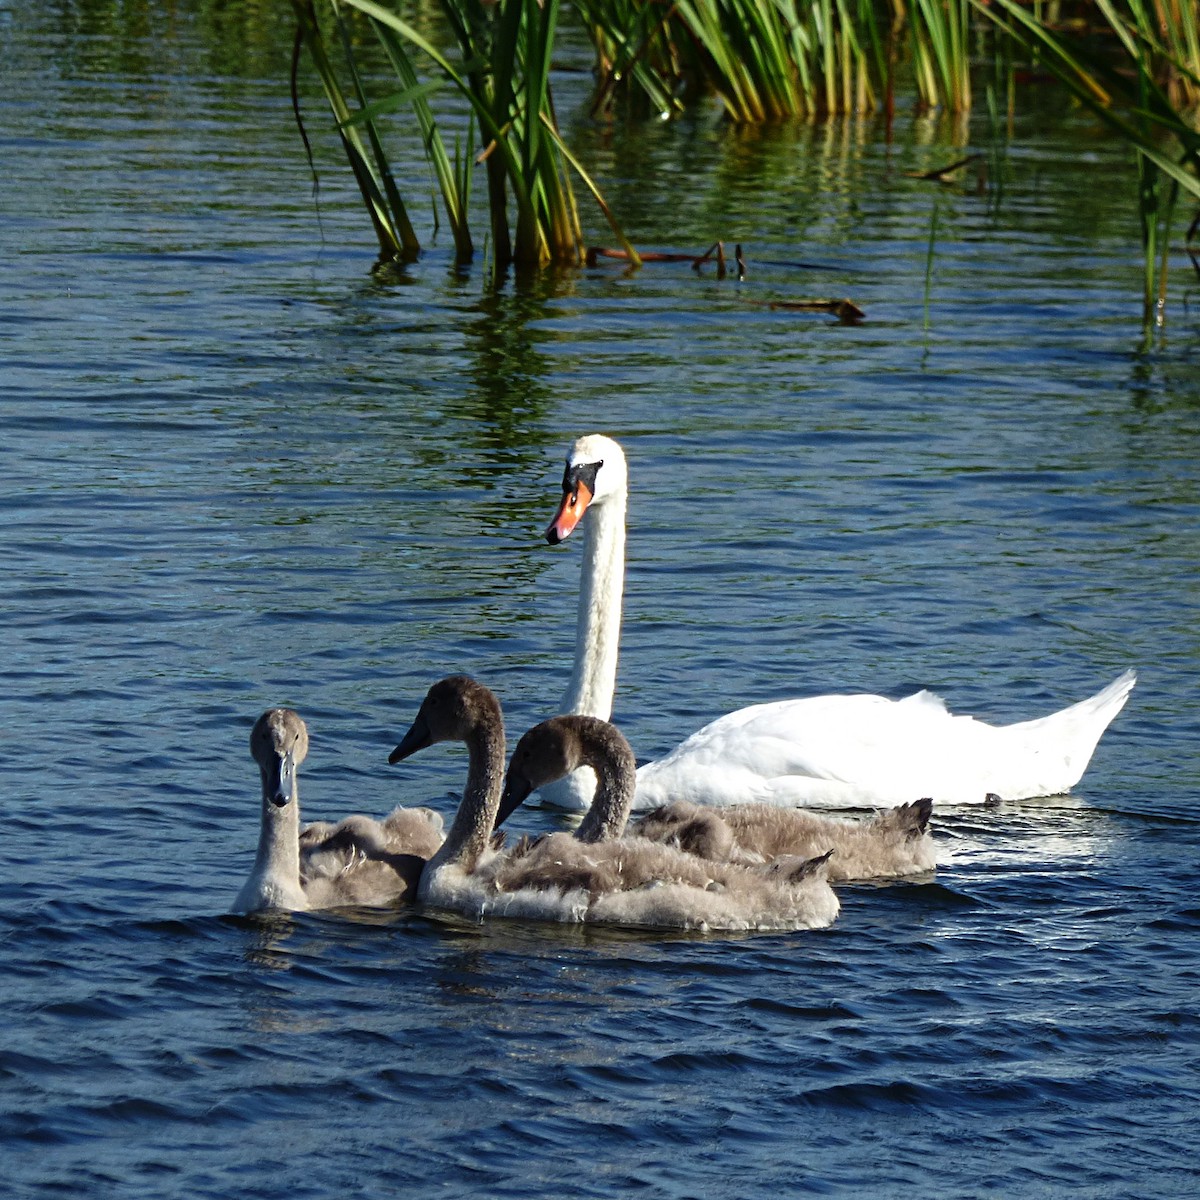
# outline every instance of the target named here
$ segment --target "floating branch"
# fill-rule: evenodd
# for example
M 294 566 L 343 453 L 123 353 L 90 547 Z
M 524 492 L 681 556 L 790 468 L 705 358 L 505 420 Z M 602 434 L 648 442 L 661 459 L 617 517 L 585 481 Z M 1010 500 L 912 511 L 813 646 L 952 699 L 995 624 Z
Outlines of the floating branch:
M 712 251 L 702 255 L 683 253 L 659 252 L 646 251 L 638 253 L 642 263 L 686 262 L 695 266 L 707 260 Z M 587 247 L 585 263 L 590 267 L 596 266 L 599 259 L 604 258 L 631 262 L 630 255 L 625 250 L 602 247 Z
M 723 279 L 730 269 L 723 241 L 718 241 L 703 254 L 671 252 L 646 252 L 640 256 L 643 262 L 687 262 L 697 271 L 706 263 L 715 261 L 718 269 L 718 277 Z M 759 265 L 795 269 L 837 272 L 845 268 L 820 263 L 769 259 L 756 261 Z M 627 261 L 628 257 L 625 251 L 603 247 L 589 247 L 586 253 L 586 262 L 589 267 L 595 267 L 599 259 L 606 258 Z M 742 246 L 739 242 L 733 250 L 738 280 L 746 279 L 748 269 Z
M 718 278 L 725 278 L 728 268 L 723 241 L 717 241 L 703 254 L 647 251 L 638 255 L 641 263 L 666 263 L 683 262 L 691 264 L 694 270 L 699 271 L 707 262 L 716 262 Z M 601 258 L 631 261 L 628 251 L 604 247 L 588 247 L 585 260 L 588 267 L 595 267 Z M 744 278 L 746 267 L 741 245 L 735 247 L 735 258 L 739 279 Z
M 711 259 L 715 252 L 718 279 L 724 279 L 727 273 L 723 242 L 718 240 L 706 253 L 695 260 L 692 265 L 694 270 L 699 272 L 703 264 Z
M 794 301 L 781 300 L 767 301 L 748 299 L 747 303 L 776 310 L 830 313 L 844 324 L 855 324 L 865 319 L 865 313 L 848 298 L 834 299 L 819 298 Z M 707 263 L 716 262 L 718 279 L 724 279 L 729 269 L 723 241 L 718 241 L 702 254 L 647 251 L 640 254 L 641 263 L 690 263 L 697 272 Z M 625 250 L 602 247 L 588 247 L 585 260 L 589 267 L 595 267 L 601 258 L 630 262 L 630 257 Z M 734 256 L 738 279 L 745 280 L 747 268 L 741 243 L 735 245 Z M 783 266 L 822 269 L 817 264 L 795 263 L 774 263 Z
M 828 313 L 837 317 L 840 322 L 847 324 L 856 324 L 866 318 L 865 312 L 848 299 L 816 299 L 797 301 L 776 301 L 754 302 L 774 310 L 814 312 Z
M 975 162 L 983 160 L 984 156 L 982 153 L 975 153 L 940 168 L 926 172 L 904 172 L 905 177 L 926 181 L 945 182 L 948 175 Z

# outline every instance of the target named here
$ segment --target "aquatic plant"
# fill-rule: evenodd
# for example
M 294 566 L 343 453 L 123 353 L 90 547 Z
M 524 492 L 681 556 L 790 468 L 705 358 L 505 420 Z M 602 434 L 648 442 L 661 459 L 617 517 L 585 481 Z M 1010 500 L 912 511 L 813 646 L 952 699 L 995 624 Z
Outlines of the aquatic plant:
M 669 5 L 653 0 L 575 0 L 596 49 L 600 77 L 596 106 L 606 103 L 622 88 L 639 90 L 660 113 L 668 114 L 681 110 L 684 96 L 713 93 L 733 121 L 745 123 L 866 111 L 876 107 L 880 81 L 887 73 L 883 46 L 872 0 L 675 0 Z
M 941 107 L 956 112 L 968 112 L 972 102 L 969 49 L 970 0 L 913 0 L 908 17 L 913 56 L 913 72 L 920 101 L 925 107 Z M 903 13 L 903 0 L 892 0 L 898 16 Z
M 1138 208 L 1144 257 L 1143 284 L 1144 317 L 1161 322 L 1165 306 L 1170 232 L 1180 189 L 1200 202 L 1200 134 L 1180 105 L 1200 84 L 1200 45 L 1195 7 L 1182 0 L 1095 0 L 1108 38 L 1104 41 L 1065 35 L 1016 0 L 971 0 L 972 4 L 1046 67 L 1087 107 L 1136 152 Z
M 906 39 L 911 48 L 910 66 L 921 105 L 965 112 L 971 105 L 969 42 L 970 0 L 888 0 L 887 6 L 868 0 L 649 0 L 576 0 L 597 52 L 599 79 L 597 106 L 608 102 L 621 87 L 641 92 L 665 115 L 682 109 L 685 97 L 708 91 L 716 95 L 733 121 L 748 123 L 798 116 L 807 118 L 870 111 L 882 103 L 891 112 L 898 46 Z
M 397 190 L 375 121 L 367 114 L 360 124 L 352 115 L 351 103 L 333 63 L 325 34 L 320 24 L 313 0 L 293 0 L 297 29 L 292 62 L 292 90 L 293 104 L 299 121 L 298 72 L 301 46 L 306 49 L 323 87 L 335 120 L 340 139 L 380 245 L 381 256 L 386 259 L 411 259 L 419 252 L 420 246 L 402 198 Z M 335 32 L 349 56 L 350 93 L 360 104 L 364 104 L 361 82 L 341 12 L 335 3 L 331 8 Z M 302 121 L 300 129 L 308 144 Z
M 323 6 L 341 44 L 340 74 L 329 51 L 314 0 L 292 0 L 298 22 L 298 39 L 308 50 L 327 97 L 350 164 L 377 235 L 383 258 L 413 258 L 420 249 L 403 197 L 389 167 L 380 126 L 383 116 L 406 109 L 414 114 L 424 152 L 431 166 L 460 260 L 473 253 L 468 217 L 476 132 L 486 176 L 492 252 L 497 266 L 581 262 L 585 246 L 571 176 L 584 183 L 633 262 L 638 257 L 595 185 L 559 135 L 549 84 L 550 59 L 557 23 L 560 0 L 440 0 L 440 8 L 459 48 L 454 61 L 414 26 L 378 0 L 325 0 Z M 399 87 L 371 100 L 348 24 L 347 8 L 363 15 L 381 44 Z M 470 112 L 466 137 L 456 139 L 453 156 L 447 149 L 429 99 L 440 86 L 452 86 L 466 99 Z M 433 74 L 422 83 L 418 62 Z
M 572 6 L 582 20 L 595 52 L 597 84 L 592 101 L 593 115 L 610 108 L 617 94 L 647 103 L 653 111 L 663 116 L 677 115 L 685 110 L 684 91 L 699 80 L 699 75 L 685 64 L 690 43 L 680 47 L 673 42 L 670 20 L 673 10 L 645 0 L 574 0 Z
M 1191 0 L 1153 0 L 1153 19 L 1161 40 L 1161 53 L 1171 65 L 1165 83 L 1167 93 L 1172 103 L 1181 111 L 1195 116 L 1200 107 L 1200 8 Z

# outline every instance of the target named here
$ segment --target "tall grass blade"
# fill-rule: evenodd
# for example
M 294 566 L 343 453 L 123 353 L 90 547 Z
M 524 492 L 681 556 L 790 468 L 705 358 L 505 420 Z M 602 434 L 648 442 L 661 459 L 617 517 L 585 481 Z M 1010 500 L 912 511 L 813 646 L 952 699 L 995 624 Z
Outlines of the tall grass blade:
M 627 63 L 635 66 L 624 74 L 625 85 L 640 88 L 661 113 L 679 109 L 681 92 L 694 95 L 709 91 L 716 95 L 731 120 L 741 123 L 758 123 L 792 117 L 814 117 L 872 109 L 886 65 L 872 0 L 653 0 L 577 0 L 602 59 L 600 91 L 607 97 L 618 87 L 617 70 Z
M 968 47 L 969 33 L 969 0 L 915 0 L 910 17 L 914 50 L 914 60 L 919 94 L 923 103 L 930 107 L 943 107 L 954 112 L 965 112 L 971 108 L 971 94 Z
M 417 51 L 466 99 L 483 138 L 494 258 L 499 267 L 514 262 L 526 266 L 582 261 L 583 239 L 569 173 L 579 168 L 558 137 L 549 82 L 560 0 L 441 0 L 442 10 L 459 44 L 461 63 L 457 65 L 412 24 L 376 0 L 336 0 L 370 17 L 380 30 L 403 84 L 417 78 L 408 54 Z M 431 121 L 418 110 L 423 135 L 449 211 L 466 213 L 465 194 L 456 190 L 464 176 L 461 156 L 452 164 Z M 417 106 L 426 102 L 426 94 L 407 91 Z M 516 219 L 510 227 L 508 209 L 511 197 Z M 594 182 L 586 180 L 589 191 L 598 196 Z
M 343 94 L 341 84 L 332 65 L 312 0 L 293 0 L 299 36 L 308 51 L 334 117 L 348 162 L 354 175 L 380 245 L 381 256 L 389 259 L 405 254 L 405 235 L 397 226 L 379 182 L 376 178 L 365 149 L 351 119 L 352 115 Z
M 441 86 L 437 80 L 421 85 L 414 65 L 402 41 L 391 29 L 377 21 L 372 21 L 372 26 L 404 90 L 377 104 L 388 104 L 393 108 L 405 105 L 411 107 L 420 129 L 424 151 L 436 177 L 459 260 L 466 261 L 473 256 L 473 244 L 468 224 L 469 175 L 464 179 L 451 161 L 427 98 Z M 378 106 L 368 106 L 367 112 Z
M 415 259 L 421 247 L 393 176 L 374 119 L 367 118 L 361 121 L 369 143 L 374 164 L 373 178 L 379 179 L 388 204 L 393 225 L 400 238 L 402 258 Z M 366 93 L 358 70 L 351 39 L 337 1 L 332 6 L 341 42 L 348 72 L 351 80 L 360 112 L 367 107 Z

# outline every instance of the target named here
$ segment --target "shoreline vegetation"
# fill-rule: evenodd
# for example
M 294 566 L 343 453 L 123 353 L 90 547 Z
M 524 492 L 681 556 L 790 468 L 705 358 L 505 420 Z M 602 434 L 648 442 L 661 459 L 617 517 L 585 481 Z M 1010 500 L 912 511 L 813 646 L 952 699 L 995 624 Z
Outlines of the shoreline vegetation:
M 582 20 L 594 51 L 592 114 L 597 121 L 669 119 L 714 101 L 734 124 L 823 120 L 851 114 L 881 114 L 891 124 L 899 95 L 919 109 L 966 114 L 983 91 L 994 142 L 1001 144 L 1027 84 L 1046 81 L 1086 108 L 1133 151 L 1128 188 L 1142 231 L 1144 321 L 1161 324 L 1166 308 L 1172 230 L 1181 205 L 1200 207 L 1200 14 L 1192 0 L 579 0 L 564 9 L 559 0 L 429 0 L 414 5 L 385 0 L 292 0 L 297 23 L 292 85 L 300 131 L 309 139 L 299 105 L 297 73 L 305 59 L 319 79 L 379 245 L 381 262 L 413 261 L 422 251 L 408 208 L 426 195 L 402 195 L 385 150 L 387 135 L 418 136 L 436 186 L 435 218 L 447 222 L 460 263 L 473 259 L 477 243 L 470 226 L 474 177 L 482 173 L 487 201 L 486 244 L 495 275 L 618 258 L 630 269 L 671 256 L 638 252 L 619 218 L 560 133 L 549 81 L 560 18 Z M 596 207 L 613 234 L 613 248 L 587 245 L 580 216 L 580 197 Z M 1183 245 L 1200 278 L 1199 216 L 1189 226 Z M 391 76 L 365 69 L 369 49 L 382 54 Z M 949 167 L 928 177 L 943 183 Z

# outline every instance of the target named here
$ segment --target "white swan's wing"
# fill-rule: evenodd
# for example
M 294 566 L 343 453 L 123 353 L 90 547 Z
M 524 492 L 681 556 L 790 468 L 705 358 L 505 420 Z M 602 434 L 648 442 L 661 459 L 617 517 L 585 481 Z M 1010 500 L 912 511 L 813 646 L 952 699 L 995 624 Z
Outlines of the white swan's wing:
M 761 803 L 787 805 L 859 806 L 879 802 L 878 793 L 892 794 L 898 756 L 908 757 L 914 736 L 928 737 L 927 731 L 951 719 L 941 701 L 930 693 L 920 693 L 900 703 L 875 695 L 824 696 L 756 705 L 730 713 L 697 731 L 664 758 L 639 769 L 636 807 L 645 808 L 677 798 L 708 804 Z M 916 797 L 898 792 L 894 804 Z
M 764 803 L 781 805 L 847 807 L 894 806 L 926 795 L 941 803 L 979 803 L 991 792 L 1012 799 L 1066 791 L 1078 781 L 1102 732 L 1124 704 L 1136 678 L 1130 671 L 1096 696 L 1047 717 L 1002 728 L 948 712 L 940 698 L 925 690 L 896 702 L 874 695 L 826 696 L 756 705 L 720 718 L 695 733 L 664 758 L 639 769 L 635 809 L 645 809 L 680 798 L 708 804 Z

